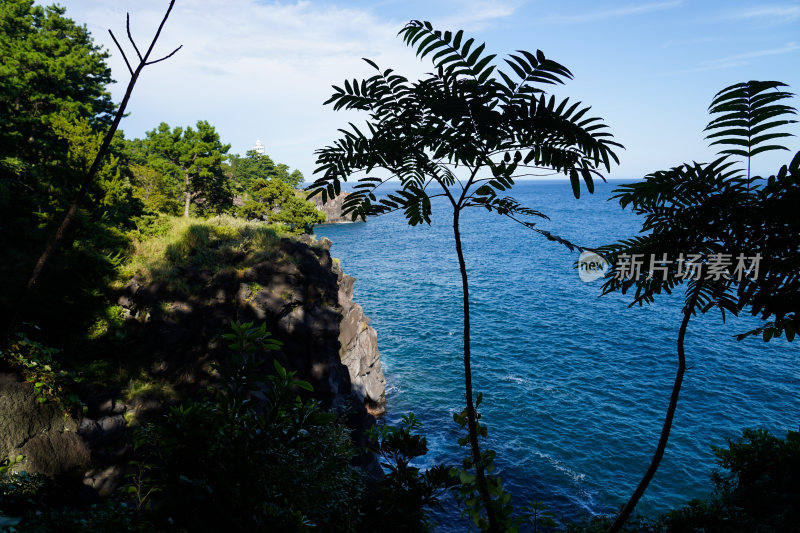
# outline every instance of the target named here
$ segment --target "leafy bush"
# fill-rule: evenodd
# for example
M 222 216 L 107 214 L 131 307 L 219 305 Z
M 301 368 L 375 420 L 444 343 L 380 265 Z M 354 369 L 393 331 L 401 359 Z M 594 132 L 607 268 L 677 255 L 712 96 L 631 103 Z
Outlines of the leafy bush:
M 296 191 L 288 184 L 276 178 L 268 179 L 256 178 L 251 185 L 251 194 L 237 210 L 237 215 L 250 219 L 264 219 L 271 223 L 282 223 L 294 233 L 310 233 L 314 225 L 325 221 L 325 215 L 320 211 L 300 193 Z
M 396 531 L 400 532 L 428 530 L 432 526 L 429 510 L 439 505 L 439 497 L 448 488 L 458 483 L 445 465 L 437 465 L 424 472 L 411 464 L 414 459 L 425 455 L 428 450 L 425 437 L 415 433 L 421 429 L 422 425 L 412 412 L 402 418 L 402 423 L 398 426 L 376 426 L 371 431 L 371 436 L 376 445 L 376 451 L 383 460 L 382 464 L 387 471 L 385 477 L 379 481 L 364 506 L 366 515 L 361 529 L 367 531 Z
M 54 531 L 66 533 L 89 533 L 144 532 L 154 531 L 153 526 L 145 521 L 141 515 L 137 515 L 134 509 L 118 499 L 110 499 L 100 503 L 91 505 L 77 501 L 74 487 L 64 485 L 57 480 L 50 479 L 40 474 L 30 474 L 23 472 L 9 474 L 6 469 L 11 462 L 7 459 L 1 463 L 7 465 L 0 468 L 0 530 L 9 533 L 25 532 L 30 533 L 50 533 Z
M 800 520 L 800 433 L 788 431 L 785 439 L 780 439 L 763 430 L 746 429 L 738 440 L 729 440 L 727 448 L 714 448 L 718 464 L 728 472 L 715 472 L 712 477 L 716 487 L 714 496 L 706 501 L 693 500 L 683 507 L 666 514 L 664 521 L 670 531 L 783 532 L 796 531 Z
M 33 384 L 39 402 L 56 401 L 65 411 L 77 407 L 85 408 L 84 404 L 73 390 L 75 380 L 73 375 L 62 367 L 55 357 L 59 350 L 44 345 L 29 338 L 25 333 L 17 332 L 0 351 L 0 361 L 10 369 L 20 374 L 24 380 Z
M 144 426 L 137 433 L 136 446 L 148 468 L 131 485 L 130 494 L 151 495 L 152 502 L 141 506 L 148 510 L 156 524 L 167 529 L 258 531 L 300 531 L 316 527 L 326 531 L 353 531 L 358 520 L 357 504 L 363 489 L 363 475 L 349 464 L 354 452 L 347 428 L 335 421 L 335 415 L 323 412 L 316 401 L 303 401 L 297 396 L 296 389 L 311 390 L 310 384 L 297 378 L 275 361 L 273 374 L 264 375 L 262 360 L 255 355 L 260 351 L 276 348 L 280 343 L 269 338 L 264 325 L 257 327 L 247 323 L 233 325 L 234 332 L 225 336 L 232 350 L 229 358 L 214 365 L 220 385 L 209 390 L 209 396 L 200 401 L 188 401 L 171 409 L 164 424 Z

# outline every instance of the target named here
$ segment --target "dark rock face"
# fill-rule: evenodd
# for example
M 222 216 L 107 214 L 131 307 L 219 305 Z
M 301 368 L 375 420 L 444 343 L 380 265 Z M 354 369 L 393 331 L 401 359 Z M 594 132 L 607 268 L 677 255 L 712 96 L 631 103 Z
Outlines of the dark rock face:
M 365 409 L 365 404 L 378 413 L 384 401 L 384 379 L 381 371 L 376 335 L 360 307 L 352 302 L 353 278 L 343 274 L 329 254 L 330 241 L 313 242 L 308 235 L 298 239 L 281 239 L 275 258 L 240 270 L 226 270 L 213 275 L 207 272 L 184 272 L 187 286 L 194 286 L 190 296 L 157 284 L 144 285 L 138 280 L 131 281 L 117 302 L 129 312 L 131 329 L 138 332 L 135 342 L 142 343 L 159 376 L 184 384 L 204 383 L 209 379 L 207 363 L 222 352 L 218 335 L 228 331 L 231 320 L 262 322 L 283 345 L 280 351 L 261 354 L 265 359 L 274 358 L 314 386 L 313 396 L 326 406 L 342 411 L 348 404 L 351 409 L 351 424 L 359 433 L 374 422 Z
M 66 417 L 57 405 L 51 402 L 39 403 L 32 384 L 21 382 L 15 374 L 0 374 L 0 458 L 22 456 L 26 458 L 13 469 L 34 473 L 39 473 L 51 476 L 82 471 L 90 465 L 90 450 L 77 432 L 78 422 L 70 417 Z
M 219 334 L 229 332 L 231 320 L 266 322 L 269 332 L 284 344 L 280 351 L 259 354 L 266 360 L 277 358 L 282 365 L 313 385 L 313 394 L 323 405 L 345 413 L 357 447 L 367 445 L 365 431 L 375 423 L 374 415 L 384 411 L 384 380 L 377 347 L 377 335 L 359 305 L 352 301 L 354 278 L 344 275 L 329 255 L 330 241 L 314 242 L 307 235 L 298 240 L 282 239 L 275 258 L 242 270 L 225 270 L 216 274 L 187 270 L 181 274 L 186 287 L 146 284 L 136 278 L 128 283 L 118 301 L 128 314 L 127 327 L 132 356 L 147 362 L 151 376 L 168 381 L 189 394 L 198 386 L 213 383 L 208 362 L 224 353 Z M 17 469 L 54 476 L 66 473 L 83 474 L 83 483 L 105 497 L 113 492 L 124 479 L 126 462 L 131 450 L 127 420 L 151 416 L 164 411 L 164 402 L 156 399 L 135 399 L 127 403 L 115 402 L 105 396 L 90 399 L 88 416 L 79 421 L 66 416 L 55 403 L 38 403 L 32 385 L 11 374 L 0 374 L 0 457 L 25 455 Z M 382 473 L 373 454 L 363 454 L 356 462 L 375 477 Z

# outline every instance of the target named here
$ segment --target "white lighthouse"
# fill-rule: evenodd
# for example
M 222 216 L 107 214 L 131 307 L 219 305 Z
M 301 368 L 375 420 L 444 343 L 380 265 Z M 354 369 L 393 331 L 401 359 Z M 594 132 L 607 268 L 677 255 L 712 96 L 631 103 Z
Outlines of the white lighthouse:
M 264 154 L 264 146 L 260 140 L 257 140 L 254 146 L 251 147 L 251 150 L 256 152 L 259 156 L 263 156 Z

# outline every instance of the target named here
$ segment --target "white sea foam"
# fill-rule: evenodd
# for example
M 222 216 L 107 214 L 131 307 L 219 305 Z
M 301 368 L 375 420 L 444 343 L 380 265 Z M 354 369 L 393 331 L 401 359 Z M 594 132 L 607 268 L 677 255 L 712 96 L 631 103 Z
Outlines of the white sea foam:
M 580 473 L 567 466 L 563 461 L 554 458 L 548 454 L 537 450 L 536 449 L 533 453 L 537 456 L 545 460 L 557 470 L 563 473 L 575 483 L 581 483 L 585 481 L 586 477 L 585 473 Z
M 524 378 L 512 375 L 505 375 L 500 378 L 501 381 L 508 382 L 512 382 L 521 385 L 530 384 L 529 380 Z

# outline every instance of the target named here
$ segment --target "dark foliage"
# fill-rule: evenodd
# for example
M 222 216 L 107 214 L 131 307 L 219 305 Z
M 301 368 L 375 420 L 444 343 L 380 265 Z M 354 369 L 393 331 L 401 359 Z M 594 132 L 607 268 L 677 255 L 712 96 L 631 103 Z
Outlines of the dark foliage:
M 712 477 L 715 485 L 715 492 L 712 498 L 705 500 L 693 500 L 683 507 L 666 514 L 663 521 L 669 531 L 678 533 L 704 531 L 739 533 L 795 532 L 800 522 L 800 433 L 789 431 L 783 440 L 764 430 L 745 430 L 740 438 L 728 441 L 728 448 L 715 448 L 718 464 L 727 471 L 716 471 Z

